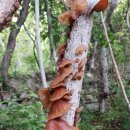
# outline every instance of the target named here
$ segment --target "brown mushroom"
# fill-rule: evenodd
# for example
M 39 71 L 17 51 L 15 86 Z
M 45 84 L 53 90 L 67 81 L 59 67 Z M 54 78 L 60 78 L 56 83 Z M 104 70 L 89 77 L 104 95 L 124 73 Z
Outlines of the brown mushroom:
M 84 107 L 80 107 L 76 109 L 76 112 L 79 113 L 83 111 Z
M 53 86 L 51 86 L 51 88 L 64 87 L 66 87 L 66 84 L 63 82 L 58 83 L 57 85 Z
M 75 53 L 76 55 L 80 55 L 87 49 L 86 45 L 82 44 L 81 44 L 76 48 Z
M 82 76 L 83 78 L 84 72 L 82 71 L 78 71 L 80 72 L 76 72 L 76 73 L 72 79 L 75 80 L 81 80 Z
M 59 45 L 57 49 L 57 52 L 58 56 L 64 53 L 65 49 L 67 45 L 67 43 L 65 43 L 60 45 Z
M 61 87 L 63 88 L 56 88 L 52 94 L 50 96 L 50 101 L 54 101 L 59 99 L 63 97 L 64 95 L 69 93 L 69 90 L 65 90 L 67 89 L 65 88 Z
M 63 116 L 67 111 L 71 108 L 72 104 L 67 102 L 68 101 L 65 101 L 61 99 L 60 99 L 58 100 L 57 100 L 53 102 L 52 103 L 49 114 L 48 115 L 48 120 L 55 119 L 55 118 Z
M 61 119 L 52 119 L 54 120 L 49 120 L 47 123 L 45 130 L 79 130 L 79 129 L 75 127 L 71 127 L 67 122 Z
M 63 96 L 62 99 L 68 101 L 72 100 L 71 99 L 70 95 L 67 94 Z
M 108 4 L 108 0 L 100 0 L 93 9 L 94 11 L 98 12 L 103 11 L 107 8 Z
M 59 22 L 62 24 L 71 24 L 75 21 L 74 20 L 71 16 L 71 12 L 69 11 L 67 11 L 63 13 L 58 17 Z
M 72 65 L 73 61 L 74 60 L 65 59 L 67 60 L 64 60 L 59 64 L 58 65 L 59 68 L 63 68 L 63 67 Z
M 83 67 L 87 62 L 87 58 L 86 57 L 82 59 L 78 66 L 78 68 L 79 70 L 83 68 Z
M 55 86 L 59 83 L 63 81 L 67 76 L 71 74 L 72 70 L 72 67 L 70 66 L 68 67 L 66 67 L 61 69 L 59 74 L 57 75 L 56 76 L 52 82 L 51 81 L 50 85 L 53 89 L 53 86 Z
M 74 123 L 75 128 L 80 120 L 80 116 L 77 112 L 75 115 L 74 122 Z
M 51 105 L 51 102 L 49 101 L 50 93 L 48 89 L 46 88 L 41 88 L 40 90 L 39 88 L 38 95 L 39 97 L 41 102 L 42 102 L 44 110 L 45 109 L 49 109 Z

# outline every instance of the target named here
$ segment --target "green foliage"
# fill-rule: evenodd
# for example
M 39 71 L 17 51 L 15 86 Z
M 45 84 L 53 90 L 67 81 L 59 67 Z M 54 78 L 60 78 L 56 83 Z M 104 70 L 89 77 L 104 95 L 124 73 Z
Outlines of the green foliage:
M 44 126 L 44 124 L 46 117 L 45 119 L 45 114 L 43 110 L 42 109 L 41 103 L 37 101 L 31 104 L 20 104 L 13 101 L 10 101 L 6 102 L 0 102 L 0 104 L 8 104 L 8 107 L 4 109 L 1 109 L 0 112 L 0 128 L 9 128 L 11 130 L 43 130 Z M 35 97 L 35 94 L 31 94 L 30 97 Z

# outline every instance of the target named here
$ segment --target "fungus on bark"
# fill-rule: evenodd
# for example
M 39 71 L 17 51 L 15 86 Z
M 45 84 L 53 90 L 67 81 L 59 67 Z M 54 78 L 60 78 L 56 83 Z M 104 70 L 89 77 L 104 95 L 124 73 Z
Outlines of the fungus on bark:
M 63 13 L 58 17 L 60 23 L 65 24 L 70 24 L 74 22 L 74 20 L 75 20 L 81 15 L 85 13 L 87 9 L 87 0 L 74 0 L 76 1 L 70 0 L 66 0 L 65 3 L 70 9 L 70 10 Z
M 65 89 L 67 88 L 62 88 L 64 87 L 60 88 L 56 88 L 52 94 L 50 96 L 50 101 L 54 101 L 59 99 L 63 97 L 64 95 L 69 93 L 71 91 L 67 90 Z
M 49 120 L 47 123 L 45 130 L 80 130 L 78 128 L 69 126 L 64 120 L 60 119 L 52 119 L 54 120 Z
M 66 87 L 66 84 L 63 82 L 61 82 L 55 85 L 51 86 L 52 90 L 53 88 L 62 87 Z
M 73 80 L 81 80 L 82 76 L 83 78 L 84 72 L 85 71 L 80 70 L 82 71 L 76 72 L 76 73 L 73 78 Z
M 59 74 L 57 74 L 53 81 L 50 83 L 51 88 L 52 87 L 63 81 L 70 73 L 71 75 L 72 69 L 72 67 L 70 66 L 68 67 L 66 67 L 61 69 Z
M 71 99 L 70 95 L 67 94 L 63 96 L 62 99 L 65 100 L 70 101 Z
M 70 24 L 74 22 L 74 19 L 72 19 L 70 11 L 67 11 L 63 13 L 58 17 L 59 22 L 63 24 Z
M 58 100 L 57 100 L 53 102 L 52 102 L 49 114 L 48 115 L 48 120 L 55 119 L 55 118 L 63 116 L 67 111 L 71 108 L 72 104 L 67 102 L 68 101 L 65 101 L 61 99 L 60 99 Z
M 80 107 L 76 109 L 76 112 L 79 113 L 83 111 L 84 107 Z
M 75 54 L 77 55 L 81 55 L 84 51 L 86 51 L 87 48 L 86 47 L 84 44 L 80 44 L 75 50 Z
M 73 60 L 66 59 L 64 60 L 60 63 L 59 63 L 58 67 L 61 68 L 72 65 L 73 61 Z
M 94 11 L 98 12 L 103 11 L 107 8 L 108 4 L 108 0 L 100 0 L 93 9 Z
M 39 97 L 42 104 L 43 104 L 43 108 L 45 109 L 49 109 L 51 105 L 51 103 L 49 99 L 50 95 L 50 93 L 48 89 L 46 88 L 41 88 L 40 90 L 39 88 L 38 95 Z
M 87 58 L 86 57 L 82 59 L 78 66 L 78 69 L 81 70 L 87 62 Z
M 57 49 L 57 54 L 59 55 L 63 54 L 67 45 L 67 43 L 66 43 L 59 45 Z

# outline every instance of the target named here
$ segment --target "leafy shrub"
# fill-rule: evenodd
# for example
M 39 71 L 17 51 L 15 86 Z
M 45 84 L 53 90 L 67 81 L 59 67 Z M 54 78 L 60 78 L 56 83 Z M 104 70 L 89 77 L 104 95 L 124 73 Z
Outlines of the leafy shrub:
M 37 101 L 37 102 L 32 103 L 31 105 L 27 105 L 26 103 L 26 105 L 17 103 L 13 101 L 9 101 L 8 103 L 7 102 L 0 102 L 0 104 L 7 103 L 5 104 L 9 104 L 8 105 L 8 107 L 4 109 L 0 109 L 0 128 L 5 128 L 11 130 L 43 130 L 45 121 L 46 117 L 45 119 L 45 114 L 43 110 L 42 109 L 41 103 Z

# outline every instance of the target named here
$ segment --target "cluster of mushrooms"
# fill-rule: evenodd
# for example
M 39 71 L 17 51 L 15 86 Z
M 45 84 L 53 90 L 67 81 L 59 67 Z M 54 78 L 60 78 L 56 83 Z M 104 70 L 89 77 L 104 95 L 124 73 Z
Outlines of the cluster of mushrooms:
M 79 120 L 80 119 L 79 112 L 81 112 L 83 108 L 77 108 L 75 112 L 75 115 L 73 127 L 68 124 L 62 118 L 67 111 L 72 107 L 72 104 L 70 103 L 71 97 L 73 93 L 73 90 L 67 90 L 66 82 L 67 77 L 71 75 L 72 79 L 70 80 L 81 80 L 84 75 L 84 70 L 87 59 L 86 57 L 82 59 L 77 58 L 73 60 L 67 59 L 64 57 L 65 51 L 67 47 L 67 43 L 66 43 L 59 46 L 57 51 L 58 55 L 58 63 L 57 61 L 58 70 L 57 74 L 53 80 L 50 84 L 48 88 L 41 88 L 38 92 L 39 97 L 43 105 L 43 108 L 49 111 L 48 116 L 48 121 L 46 125 L 46 130 L 80 130 L 76 127 Z M 66 3 L 67 6 L 70 7 L 71 10 L 64 13 L 62 14 L 64 15 L 60 15 L 59 21 L 63 23 L 70 23 L 72 24 L 76 18 L 84 12 L 82 9 L 86 8 L 87 6 L 79 2 L 84 1 L 86 4 L 86 0 L 74 0 L 77 1 L 79 6 L 81 7 L 78 6 L 78 10 L 72 6 L 75 4 Z M 99 0 L 99 3 L 92 9 L 95 11 L 102 11 L 106 8 L 108 4 L 108 0 Z M 78 57 L 78 56 L 83 54 L 87 49 L 86 45 L 84 44 L 79 44 L 79 45 L 75 50 L 75 56 Z M 75 64 L 78 64 L 78 68 L 76 73 L 73 74 L 73 67 L 71 67 Z M 66 0 L 67 2 L 70 0 Z M 81 12 L 78 11 L 80 10 Z M 74 16 L 75 13 L 75 18 Z M 88 0 L 90 1 L 92 0 Z
M 58 69 L 58 73 L 50 84 L 50 88 L 41 88 L 38 92 L 39 97 L 43 105 L 44 109 L 45 109 L 49 110 L 48 117 L 48 121 L 46 126 L 46 130 L 53 130 L 56 128 L 56 130 L 78 130 L 78 128 L 69 126 L 65 121 L 60 118 L 71 108 L 72 104 L 68 102 L 71 100 L 71 95 L 73 94 L 73 90 L 67 90 L 66 87 L 65 81 L 68 76 L 72 74 L 72 64 L 75 63 L 79 63 L 78 68 L 78 72 L 73 76 L 72 80 L 80 80 L 82 77 L 84 73 L 84 65 L 86 64 L 87 60 L 87 58 L 85 58 L 80 61 L 79 59 L 75 59 L 75 61 L 67 59 L 64 58 L 64 52 L 66 48 L 67 44 L 62 44 L 58 49 L 58 55 L 59 59 L 57 63 Z M 75 53 L 75 55 L 79 55 L 83 53 L 86 49 L 86 46 L 82 44 L 81 44 L 76 48 Z M 81 108 L 77 108 L 75 116 L 74 126 L 76 126 L 79 119 L 80 118 L 78 113 L 82 111 L 82 106 Z M 53 125 L 53 129 L 52 128 Z
M 2 7 L 0 7 L 1 8 L 0 13 L 0 31 L 1 31 L 6 27 L 10 26 L 10 23 L 12 19 L 13 14 L 15 13 L 20 6 L 19 1 L 17 0 L 5 0 L 7 1 L 4 0 L 1 5 L 1 6 L 4 5 L 2 9 Z M 6 9 L 7 10 L 4 9 L 5 7 Z

